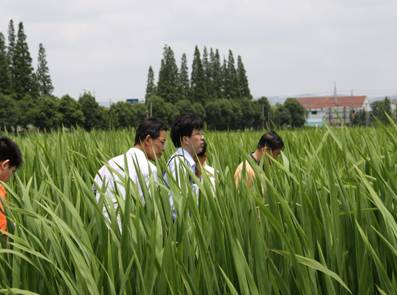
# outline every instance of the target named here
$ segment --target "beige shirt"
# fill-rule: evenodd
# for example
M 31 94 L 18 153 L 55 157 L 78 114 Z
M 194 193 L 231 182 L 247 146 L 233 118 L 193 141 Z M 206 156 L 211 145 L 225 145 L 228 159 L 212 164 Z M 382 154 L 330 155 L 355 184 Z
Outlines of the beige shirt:
M 255 172 L 251 166 L 248 161 L 242 161 L 237 167 L 235 171 L 234 177 L 235 183 L 237 187 L 239 186 L 243 177 L 244 177 L 246 186 L 248 187 L 252 187 L 253 182 L 255 178 Z

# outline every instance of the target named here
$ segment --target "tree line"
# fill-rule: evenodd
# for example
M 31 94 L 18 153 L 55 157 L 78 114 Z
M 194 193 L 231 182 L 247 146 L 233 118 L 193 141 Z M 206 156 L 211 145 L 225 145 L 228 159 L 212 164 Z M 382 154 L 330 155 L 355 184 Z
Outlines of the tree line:
M 151 65 L 148 71 L 145 101 L 150 113 L 170 123 L 177 114 L 185 112 L 193 112 L 201 116 L 205 121 L 209 129 L 223 130 L 236 129 L 255 129 L 273 126 L 283 126 L 302 127 L 305 121 L 305 110 L 295 99 L 290 98 L 283 104 L 272 106 L 265 96 L 253 101 L 244 64 L 241 56 L 237 55 L 237 63 L 232 50 L 228 51 L 227 58 L 221 55 L 218 49 L 203 47 L 202 55 L 197 45 L 194 51 L 190 74 L 188 66 L 186 54 L 182 54 L 179 68 L 177 65 L 174 53 L 171 47 L 166 45 L 163 50 L 163 54 L 158 75 L 158 82 L 156 83 L 153 69 Z
M 298 113 L 304 114 L 298 103 L 292 99 L 281 105 L 271 106 L 266 97 L 253 101 L 245 68 L 241 56 L 237 56 L 237 63 L 230 49 L 227 58 L 221 56 L 218 49 L 203 50 L 203 54 L 195 47 L 190 74 L 186 54 L 182 55 L 179 68 L 176 64 L 174 52 L 170 46 L 164 46 L 157 84 L 155 80 L 153 68 L 149 67 L 145 99 L 145 104 L 132 105 L 122 101 L 113 104 L 108 108 L 99 105 L 94 96 L 88 92 L 83 93 L 77 100 L 68 95 L 59 98 L 53 95 L 53 86 L 43 44 L 39 44 L 36 70 L 33 66 L 23 23 L 19 22 L 16 30 L 13 20 L 9 20 L 7 40 L 0 31 L 0 128 L 4 130 L 23 130 L 29 127 L 48 130 L 64 127 L 68 128 L 79 127 L 89 130 L 94 129 L 123 128 L 134 127 L 147 116 L 156 116 L 169 124 L 180 114 L 190 112 L 197 113 L 205 120 L 208 128 L 220 130 L 262 128 L 272 124 L 282 126 L 287 125 L 297 127 L 303 125 L 304 119 L 300 118 Z

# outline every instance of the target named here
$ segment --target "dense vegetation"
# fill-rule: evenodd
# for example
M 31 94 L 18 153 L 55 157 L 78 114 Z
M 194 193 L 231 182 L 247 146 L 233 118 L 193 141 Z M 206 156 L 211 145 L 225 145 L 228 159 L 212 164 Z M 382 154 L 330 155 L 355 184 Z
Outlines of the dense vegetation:
M 42 294 L 357 294 L 393 294 L 397 288 L 397 226 L 396 222 L 397 172 L 397 126 L 392 127 L 323 129 L 290 131 L 281 132 L 286 144 L 283 156 L 270 165 L 265 161 L 264 173 L 258 168 L 257 182 L 252 189 L 236 188 L 232 177 L 235 167 L 254 147 L 259 137 L 260 132 L 207 132 L 206 137 L 209 144 L 209 163 L 219 171 L 215 194 L 206 180 L 202 185 L 198 207 L 190 189 L 171 188 L 177 201 L 178 219 L 173 223 L 168 202 L 169 189 L 165 186 L 151 187 L 145 194 L 145 204 L 141 203 L 135 192 L 135 187 L 130 184 L 131 195 L 122 206 L 121 231 L 117 225 L 115 214 L 111 214 L 112 224 L 108 224 L 92 192 L 93 177 L 103 161 L 128 149 L 133 139 L 133 131 L 96 131 L 88 133 L 81 130 L 68 133 L 30 134 L 15 138 L 22 148 L 26 163 L 8 185 L 10 205 L 16 225 L 16 231 L 7 248 L 0 249 L 0 280 L 1 292 L 21 293 L 25 290 Z M 169 141 L 165 159 L 173 151 Z M 158 165 L 162 171 L 165 165 L 164 159 Z

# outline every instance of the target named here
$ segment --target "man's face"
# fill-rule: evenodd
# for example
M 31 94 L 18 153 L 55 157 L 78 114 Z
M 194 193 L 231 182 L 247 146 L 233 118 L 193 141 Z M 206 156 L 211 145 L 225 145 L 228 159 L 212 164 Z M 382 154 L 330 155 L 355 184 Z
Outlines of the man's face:
M 153 161 L 159 159 L 163 153 L 165 149 L 165 146 L 167 135 L 166 131 L 162 130 L 160 133 L 159 137 L 158 137 L 154 139 L 149 136 L 146 141 L 145 146 L 145 151 L 148 158 L 148 159 Z
M 187 142 L 189 147 L 193 153 L 194 155 L 199 153 L 202 151 L 204 144 L 204 134 L 203 130 L 193 129 L 192 134 L 191 136 L 187 138 L 188 142 Z
M 16 170 L 16 167 L 11 165 L 8 159 L 4 161 L 0 162 L 0 180 L 4 182 L 7 182 L 12 175 Z

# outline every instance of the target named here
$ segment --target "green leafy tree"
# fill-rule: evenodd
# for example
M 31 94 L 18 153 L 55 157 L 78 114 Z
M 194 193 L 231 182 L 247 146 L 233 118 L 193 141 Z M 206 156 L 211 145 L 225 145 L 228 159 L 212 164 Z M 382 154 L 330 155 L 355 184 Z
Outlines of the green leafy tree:
M 163 57 L 160 68 L 158 85 L 157 88 L 157 94 L 161 97 L 167 102 L 176 102 L 178 99 L 178 69 L 176 64 L 174 55 L 173 51 L 170 46 L 165 45 L 163 53 Z
M 204 77 L 204 72 L 199 50 L 197 46 L 195 48 L 193 61 L 192 68 L 191 77 L 190 98 L 193 102 L 197 102 L 202 103 L 206 100 L 208 96 L 207 94 L 205 82 Z
M 185 99 L 177 102 L 176 105 L 175 105 L 179 113 L 182 114 L 193 113 L 199 116 L 200 118 L 205 119 L 205 110 L 201 103 L 193 103 L 192 105 L 192 102 L 186 99 Z
M 356 126 L 363 126 L 367 124 L 367 118 L 368 116 L 366 111 L 365 110 L 361 110 L 355 111 L 354 110 L 350 112 L 350 117 L 351 125 Z
M 60 127 L 62 122 L 62 115 L 59 111 L 59 99 L 52 96 L 42 96 L 35 100 L 36 108 L 35 107 L 36 112 L 34 114 L 33 121 L 33 125 L 37 127 L 37 128 L 41 130 L 45 130 L 50 131 L 48 130 L 56 129 Z
M 274 117 L 273 121 L 277 126 L 282 127 L 286 127 L 291 126 L 291 114 L 289 110 L 283 105 L 279 104 L 278 103 L 275 107 L 274 113 Z
M 165 100 L 161 97 L 157 96 L 151 96 L 149 100 L 152 107 L 152 116 L 158 118 L 163 121 L 163 122 L 169 126 L 171 126 L 171 125 L 175 119 L 179 114 L 178 110 L 175 105 L 175 104 L 164 101 Z
M 35 121 L 35 118 L 38 112 L 38 106 L 30 95 L 26 95 L 21 98 L 20 98 L 16 101 L 17 117 L 17 124 L 16 122 L 15 131 L 17 128 L 17 126 L 24 128 L 26 128 L 30 125 L 34 125 Z
M 252 99 L 252 96 L 249 88 L 248 79 L 247 77 L 245 68 L 243 64 L 241 56 L 238 56 L 237 67 L 237 78 L 239 90 L 239 94 L 243 97 L 245 98 Z
M 35 96 L 36 95 L 35 91 L 37 88 L 35 84 L 36 82 L 33 73 L 32 61 L 29 50 L 24 31 L 24 27 L 22 22 L 20 22 L 18 28 L 17 41 L 15 46 L 14 57 L 15 67 L 14 78 L 15 80 L 13 82 L 17 96 L 20 98 L 28 94 Z
M 156 93 L 156 88 L 154 74 L 152 67 L 150 65 L 148 72 L 147 82 L 145 98 L 145 103 L 149 97 L 155 95 Z
M 58 110 L 61 115 L 61 125 L 67 128 L 71 128 L 79 126 L 83 126 L 84 120 L 84 115 L 81 109 L 81 105 L 74 99 L 68 95 L 64 95 L 66 96 L 61 97 L 60 102 L 59 100 Z
M 178 84 L 179 90 L 179 97 L 182 99 L 187 99 L 189 96 L 189 90 L 190 92 L 189 85 L 190 84 L 189 77 L 187 61 L 187 58 L 185 53 L 183 53 L 182 56 L 181 60 L 181 64 L 179 72 L 179 80 Z
M 51 95 L 54 89 L 51 79 L 49 71 L 48 64 L 46 58 L 46 54 L 44 46 L 40 43 L 39 45 L 38 60 L 36 75 L 35 79 L 36 78 L 39 94 L 43 96 Z
M 234 111 L 230 100 L 226 99 L 216 99 L 211 101 L 210 101 L 205 105 L 206 119 L 207 124 L 209 129 L 222 130 L 229 130 L 231 127 L 235 118 Z
M 111 119 L 111 123 L 112 127 L 117 128 L 128 128 L 133 127 L 135 126 L 134 117 L 135 119 L 135 114 L 134 110 L 133 105 L 122 101 L 112 104 L 109 110 L 109 114 Z
M 294 98 L 289 98 L 284 102 L 284 106 L 290 113 L 291 120 L 290 123 L 292 127 L 301 127 L 303 126 L 305 122 L 306 112 L 303 106 Z
M 0 130 L 6 130 L 10 131 L 14 129 L 15 131 L 15 126 L 17 125 L 18 119 L 18 115 L 17 110 L 16 101 L 12 96 L 8 95 L 0 94 Z
M 94 96 L 90 92 L 86 92 L 79 98 L 78 102 L 84 115 L 83 127 L 87 130 L 98 129 L 102 129 L 107 127 L 106 117 L 105 116 L 106 114 L 104 109 L 100 107 L 96 101 Z
M 6 50 L 5 40 L 4 36 L 0 31 L 0 93 L 6 94 L 10 92 L 11 90 L 11 84 L 10 73 L 9 62 Z
M 383 123 L 388 125 L 389 121 L 388 116 L 392 118 L 391 103 L 389 98 L 385 97 L 386 98 L 382 101 L 376 101 L 372 103 L 371 104 L 371 110 L 372 108 L 371 115 L 371 119 L 374 121 L 378 120 Z
M 268 130 L 271 126 L 272 114 L 272 109 L 270 104 L 267 98 L 263 96 L 256 101 L 254 103 L 256 107 L 255 119 L 253 124 L 255 128 L 268 128 Z

